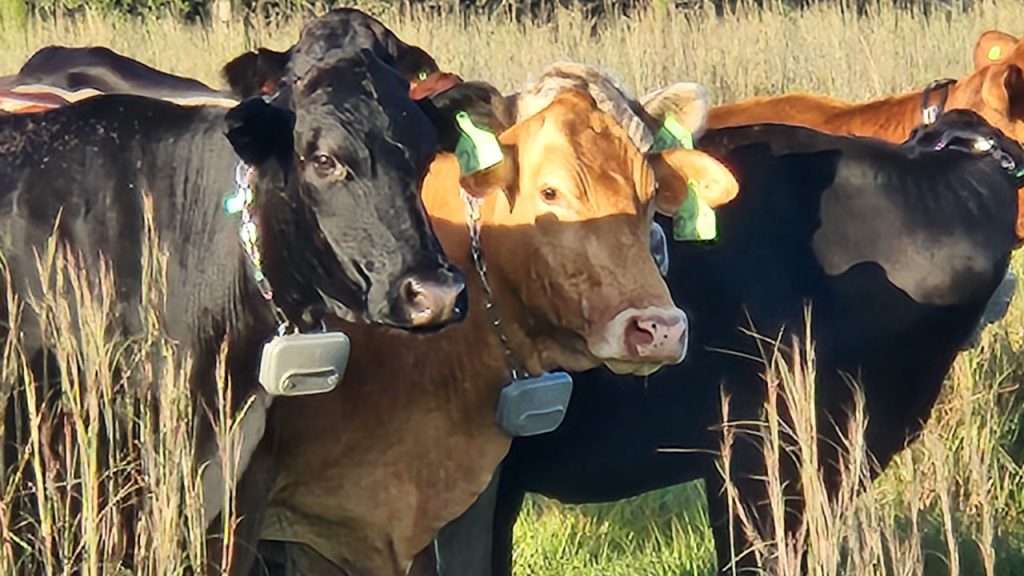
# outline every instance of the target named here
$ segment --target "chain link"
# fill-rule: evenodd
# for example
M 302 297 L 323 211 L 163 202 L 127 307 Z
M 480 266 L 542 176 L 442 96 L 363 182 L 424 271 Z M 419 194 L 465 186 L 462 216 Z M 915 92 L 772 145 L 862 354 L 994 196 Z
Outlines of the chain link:
M 466 206 L 467 224 L 469 230 L 471 254 L 483 287 L 485 296 L 485 308 L 489 316 L 491 324 L 495 331 L 503 348 L 506 364 L 509 370 L 513 381 L 522 378 L 528 378 L 529 374 L 512 351 L 510 343 L 502 324 L 500 311 L 488 280 L 486 261 L 484 257 L 480 235 L 481 230 L 480 217 L 480 200 L 466 193 L 464 189 L 460 188 L 460 194 Z
M 252 273 L 253 278 L 262 296 L 269 306 L 278 324 L 277 333 L 281 337 L 291 330 L 298 333 L 298 327 L 292 324 L 283 311 L 274 301 L 272 288 L 262 269 L 262 257 L 260 249 L 259 231 L 255 216 L 252 211 L 252 206 L 254 195 L 250 182 L 254 170 L 241 161 L 236 165 L 235 178 L 236 189 L 234 195 L 224 205 L 229 214 L 239 210 L 241 219 L 239 231 L 241 243 L 248 260 Z M 238 202 L 237 206 L 228 206 L 228 202 Z

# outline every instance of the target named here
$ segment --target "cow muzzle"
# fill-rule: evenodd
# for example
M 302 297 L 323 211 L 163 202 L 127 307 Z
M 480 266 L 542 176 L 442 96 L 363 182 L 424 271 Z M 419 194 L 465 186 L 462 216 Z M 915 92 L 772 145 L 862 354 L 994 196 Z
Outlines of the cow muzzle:
M 444 269 L 432 275 L 411 274 L 399 281 L 394 308 L 397 326 L 422 329 L 436 329 L 464 319 L 468 308 L 468 298 L 464 278 L 459 271 Z
M 589 347 L 592 354 L 601 359 L 615 372 L 623 373 L 648 374 L 664 365 L 677 364 L 685 358 L 688 345 L 688 320 L 686 314 L 678 308 L 649 307 L 644 309 L 627 309 L 616 315 L 608 324 L 601 337 L 590 342 Z

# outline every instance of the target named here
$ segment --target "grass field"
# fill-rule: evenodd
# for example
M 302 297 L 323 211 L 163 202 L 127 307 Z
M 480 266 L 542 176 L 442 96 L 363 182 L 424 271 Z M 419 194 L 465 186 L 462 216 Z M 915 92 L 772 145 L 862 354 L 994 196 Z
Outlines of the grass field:
M 553 61 L 565 59 L 600 65 L 640 93 L 673 81 L 692 80 L 707 84 L 718 103 L 749 96 L 804 90 L 854 99 L 870 98 L 917 88 L 938 77 L 958 77 L 969 71 L 971 50 L 979 33 L 990 28 L 1024 33 L 1024 2 L 977 2 L 969 12 L 939 12 L 927 17 L 882 7 L 859 19 L 845 14 L 837 7 L 820 7 L 796 14 L 779 6 L 746 10 L 721 18 L 702 12 L 684 14 L 655 9 L 632 19 L 619 18 L 596 27 L 567 10 L 545 26 L 523 26 L 504 18 L 406 17 L 385 11 L 379 14 L 402 38 L 425 47 L 444 67 L 470 79 L 485 79 L 504 89 L 514 89 Z M 980 347 L 960 356 L 939 409 L 920 441 L 899 459 L 869 494 L 842 510 L 824 512 L 837 522 L 810 547 L 843 551 L 842 557 L 821 560 L 809 570 L 815 574 L 1024 574 L 1024 444 L 1016 440 L 1020 417 L 1016 390 L 1024 369 L 1024 297 L 1018 295 L 1006 320 L 987 330 Z M 704 515 L 700 485 L 663 491 L 609 506 L 562 506 L 538 498 L 530 501 L 517 530 L 517 574 L 525 576 L 675 576 L 711 573 L 714 549 Z M 299 25 L 292 23 L 270 29 L 246 30 L 240 26 L 216 31 L 186 26 L 169 19 L 138 23 L 87 15 L 76 21 L 31 24 L 27 30 L 6 30 L 0 37 L 0 75 L 14 72 L 31 52 L 45 44 L 103 44 L 163 69 L 219 85 L 217 67 L 242 50 L 259 44 L 282 49 L 296 39 Z M 21 549 L 17 522 L 0 506 L 0 569 Z M 154 516 L 149 544 L 174 533 L 174 518 Z M 172 458 L 166 450 L 138 455 L 142 459 Z M 170 567 L 155 564 L 146 574 L 173 573 Z M 117 573 L 98 564 L 90 574 Z M 797 372 L 780 370 L 783 381 Z M 781 563 L 778 574 L 794 574 Z M 182 439 L 167 438 L 168 447 Z

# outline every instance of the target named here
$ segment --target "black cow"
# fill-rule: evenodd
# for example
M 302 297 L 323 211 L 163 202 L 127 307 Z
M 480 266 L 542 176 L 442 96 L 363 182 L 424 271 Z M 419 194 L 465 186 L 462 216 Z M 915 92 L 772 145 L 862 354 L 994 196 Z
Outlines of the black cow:
M 337 8 L 325 15 L 333 24 L 324 30 L 329 33 L 333 43 L 344 45 L 354 45 L 370 49 L 385 62 L 395 67 L 410 84 L 410 97 L 419 100 L 444 90 L 461 80 L 455 75 L 442 72 L 433 57 L 419 47 L 405 43 L 380 21 L 361 11 L 353 8 Z M 235 58 L 222 68 L 222 76 L 235 96 L 242 98 L 274 93 L 283 77 L 293 49 L 281 52 L 265 48 L 261 48 Z
M 47 46 L 34 53 L 17 74 L 0 78 L 0 112 L 35 112 L 59 106 L 97 94 L 137 94 L 192 105 L 207 104 L 234 105 L 233 100 L 273 94 L 284 77 L 293 48 L 283 52 L 262 48 L 238 56 L 222 68 L 222 75 L 231 92 L 218 91 L 197 80 L 164 72 L 104 47 L 79 47 Z M 409 96 L 417 101 L 443 91 L 462 80 L 457 76 L 440 70 L 435 60 L 421 48 L 403 42 L 378 20 L 356 9 L 338 8 L 322 16 L 318 20 L 329 22 L 330 38 L 324 38 L 338 46 L 367 48 L 386 64 L 396 69 L 409 84 Z
M 53 45 L 41 48 L 32 55 L 15 75 L 3 79 L 0 87 L 5 88 L 20 86 L 39 85 L 70 92 L 93 90 L 104 93 L 127 93 L 165 99 L 169 97 L 188 97 L 225 98 L 230 97 L 197 80 L 161 71 L 105 47 L 69 47 Z
M 565 422 L 554 433 L 515 440 L 495 483 L 471 510 L 442 531 L 438 541 L 443 574 L 511 574 L 512 532 L 525 492 L 536 492 L 566 503 L 611 502 L 695 479 L 704 479 L 720 567 L 730 561 L 726 502 L 713 454 L 721 445 L 720 385 L 731 396 L 730 421 L 760 419 L 765 397 L 758 343 L 740 328 L 775 337 L 784 329 L 786 345 L 803 334 L 806 302 L 810 304 L 817 363 L 817 399 L 827 486 L 836 488 L 834 420 L 842 431 L 851 391 L 841 372 L 858 376 L 867 400 L 866 444 L 881 469 L 920 432 L 939 394 L 944 379 L 963 343 L 970 338 L 1020 239 L 1015 230 L 1024 151 L 969 110 L 951 112 L 900 147 L 867 139 L 828 136 L 798 127 L 767 125 L 711 130 L 702 137 L 701 148 L 725 161 L 742 185 L 738 199 L 718 211 L 719 240 L 709 245 L 671 243 L 670 282 L 675 301 L 687 303 L 692 325 L 690 355 L 684 363 L 663 369 L 642 382 L 600 370 L 574 375 L 576 385 Z M 746 441 L 734 444 L 732 475 L 747 506 L 754 508 L 763 496 L 764 461 L 758 445 Z M 429 550 L 420 558 L 418 574 L 429 573 Z M 736 532 L 737 554 L 745 550 L 744 534 Z M 493 568 L 488 565 L 493 528 Z M 687 452 L 658 451 L 665 448 L 684 448 Z
M 260 350 L 280 325 L 274 307 L 300 330 L 317 330 L 326 315 L 411 329 L 433 329 L 463 319 L 466 307 L 463 275 L 446 260 L 418 198 L 421 180 L 438 147 L 438 130 L 454 131 L 433 111 L 410 101 L 407 82 L 369 51 L 326 45 L 322 28 L 331 21 L 317 20 L 305 27 L 289 69 L 286 87 L 272 103 L 256 97 L 228 111 L 218 107 L 187 107 L 134 95 L 99 96 L 43 113 L 0 117 L 0 251 L 6 258 L 18 297 L 40 292 L 33 253 L 43 251 L 54 228 L 59 241 L 82 257 L 85 268 L 96 271 L 101 254 L 109 260 L 120 304 L 115 326 L 124 337 L 138 332 L 143 281 L 141 267 L 144 194 L 152 196 L 157 234 L 169 250 L 166 331 L 192 354 L 194 365 L 189 382 L 208 403 L 215 390 L 214 366 L 221 341 L 229 344 L 228 362 L 234 397 L 240 404 L 256 392 Z M 240 216 L 225 211 L 225 195 L 250 185 L 254 199 L 246 211 L 258 229 L 259 267 L 240 241 Z M 24 321 L 23 347 L 35 359 L 46 355 L 32 319 Z M 207 498 L 209 522 L 220 501 Z M 200 455 L 211 454 L 210 442 L 200 440 Z M 6 321 L 0 323 L 0 342 L 8 337 Z M 0 288 L 0 308 L 8 302 Z M 256 281 L 261 271 L 267 282 Z

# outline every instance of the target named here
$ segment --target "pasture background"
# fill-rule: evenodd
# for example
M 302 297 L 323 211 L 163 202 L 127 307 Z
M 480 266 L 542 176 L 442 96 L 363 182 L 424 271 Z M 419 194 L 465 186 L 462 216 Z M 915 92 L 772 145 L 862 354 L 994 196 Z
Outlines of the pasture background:
M 818 5 L 799 12 L 778 4 L 738 8 L 737 13 L 718 16 L 711 10 L 678 11 L 657 6 L 631 17 L 608 18 L 598 23 L 585 20 L 578 11 L 560 10 L 545 24 L 519 24 L 506 16 L 412 15 L 377 6 L 369 7 L 403 39 L 422 46 L 436 57 L 442 68 L 458 72 L 466 79 L 484 79 L 512 91 L 553 61 L 565 59 L 600 65 L 639 94 L 678 80 L 700 81 L 710 88 L 715 102 L 793 91 L 809 91 L 853 99 L 867 99 L 919 88 L 937 77 L 960 77 L 969 71 L 974 40 L 988 28 L 1024 33 L 1024 2 L 975 3 L 969 10 L 939 9 L 927 16 L 879 5 L 856 17 L 841 4 Z M 1020 418 L 1016 389 L 1024 367 L 1020 358 L 1024 329 L 1024 296 L 1018 294 L 1005 321 L 987 330 L 980 347 L 960 356 L 941 405 L 922 439 L 896 463 L 870 496 L 871 507 L 890 517 L 896 538 L 918 552 L 890 555 L 898 561 L 876 566 L 871 573 L 930 574 L 1024 574 L 1024 496 L 1019 465 L 1024 454 L 1016 439 Z M 704 515 L 700 485 L 662 491 L 622 503 L 594 506 L 561 506 L 536 497 L 529 502 L 517 532 L 517 574 L 532 576 L 608 576 L 708 574 L 713 563 L 713 546 Z M 144 20 L 121 19 L 85 11 L 78 17 L 52 22 L 29 21 L 26 27 L 0 26 L 0 75 L 12 73 L 39 47 L 52 43 L 68 45 L 103 44 L 165 70 L 196 77 L 219 87 L 218 67 L 241 51 L 259 45 L 283 49 L 297 38 L 300 21 L 273 26 L 204 28 L 169 17 Z

